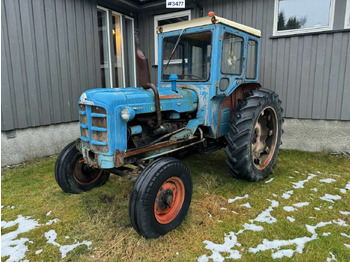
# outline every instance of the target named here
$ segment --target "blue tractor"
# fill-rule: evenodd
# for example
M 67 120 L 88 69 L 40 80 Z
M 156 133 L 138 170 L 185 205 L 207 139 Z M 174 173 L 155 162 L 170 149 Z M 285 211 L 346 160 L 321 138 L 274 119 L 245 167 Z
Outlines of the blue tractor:
M 129 209 L 130 220 L 136 231 L 147 238 L 156 238 L 178 227 L 185 217 L 190 205 L 192 192 L 192 181 L 189 169 L 180 161 L 175 158 L 192 152 L 207 153 L 223 148 L 227 154 L 227 163 L 232 176 L 251 181 L 260 181 L 268 177 L 272 170 L 281 144 L 282 108 L 277 94 L 270 90 L 262 88 L 258 81 L 258 71 L 259 51 L 261 34 L 259 30 L 216 16 L 211 12 L 207 17 L 158 27 L 158 87 L 151 83 L 147 59 L 139 48 L 136 52 L 139 80 L 142 87 L 131 88 L 93 89 L 82 93 L 79 102 L 79 109 L 81 138 L 66 146 L 58 157 L 55 167 L 55 177 L 58 184 L 66 193 L 79 193 L 104 184 L 111 173 L 136 179 L 130 198 Z

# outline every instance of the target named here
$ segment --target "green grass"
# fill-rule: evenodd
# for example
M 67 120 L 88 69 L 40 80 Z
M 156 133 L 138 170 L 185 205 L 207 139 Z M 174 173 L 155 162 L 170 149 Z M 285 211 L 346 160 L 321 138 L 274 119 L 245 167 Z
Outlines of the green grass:
M 138 235 L 133 229 L 128 218 L 128 206 L 129 196 L 132 189 L 132 182 L 112 175 L 106 185 L 86 193 L 75 195 L 66 194 L 56 184 L 53 172 L 56 156 L 29 162 L 21 166 L 2 170 L 2 214 L 2 220 L 6 221 L 15 220 L 18 215 L 30 216 L 42 225 L 54 218 L 59 218 L 58 222 L 51 225 L 43 225 L 19 236 L 29 238 L 33 243 L 27 242 L 28 250 L 25 258 L 31 261 L 57 261 L 62 257 L 58 247 L 47 243 L 44 233 L 52 229 L 56 231 L 58 236 L 56 240 L 61 245 L 73 244 L 75 240 L 81 242 L 85 240 L 92 241 L 91 250 L 83 245 L 69 252 L 63 261 L 194 261 L 203 254 L 212 255 L 211 251 L 205 248 L 204 239 L 220 244 L 224 243 L 225 234 L 239 231 L 243 225 L 269 207 L 271 203 L 265 199 L 275 199 L 279 204 L 270 214 L 278 220 L 275 224 L 254 223 L 265 228 L 261 232 L 246 231 L 237 237 L 242 246 L 237 248 L 242 255 L 241 261 L 271 261 L 271 250 L 255 254 L 247 252 L 249 248 L 261 244 L 264 239 L 292 239 L 311 235 L 306 229 L 305 224 L 314 225 L 340 218 L 350 225 L 350 215 L 340 215 L 339 211 L 350 211 L 350 192 L 343 194 L 338 191 L 350 181 L 350 160 L 342 157 L 335 157 L 320 153 L 310 153 L 282 150 L 274 170 L 272 182 L 250 183 L 232 178 L 225 163 L 225 153 L 221 151 L 208 155 L 193 155 L 185 160 L 192 173 L 194 184 L 193 198 L 189 212 L 183 224 L 176 230 L 156 240 L 146 240 Z M 340 235 L 341 232 L 350 235 L 350 228 L 333 224 L 316 229 L 318 238 L 306 244 L 302 254 L 294 253 L 293 261 L 325 261 L 331 251 L 338 261 L 350 261 L 350 249 L 345 247 L 344 243 L 350 244 L 350 239 Z M 289 213 L 283 210 L 283 206 L 288 206 L 300 202 L 309 202 L 311 204 Z M 291 183 L 306 179 L 310 172 L 318 175 L 304 184 L 305 188 L 295 189 Z M 332 204 L 319 198 L 327 193 L 343 197 Z M 250 197 L 228 204 L 228 199 L 246 194 Z M 282 199 L 282 193 L 294 189 L 294 194 L 288 199 Z M 329 184 L 318 182 L 324 178 L 333 178 L 337 181 Z M 286 216 L 293 216 L 296 220 L 293 224 L 287 220 Z M 15 229 L 15 227 L 1 230 L 3 235 Z M 248 202 L 253 207 L 249 208 L 239 206 Z M 330 236 L 322 236 L 322 232 L 331 232 Z M 40 254 L 35 255 L 35 250 L 44 249 Z M 52 211 L 51 216 L 46 216 L 47 211 Z M 314 207 L 320 207 L 321 211 L 314 210 Z M 310 190 L 316 187 L 318 192 Z M 290 249 L 296 249 L 293 244 Z M 279 261 L 289 261 L 284 258 Z M 221 253 L 224 257 L 229 254 Z M 9 206 L 16 206 L 12 210 Z

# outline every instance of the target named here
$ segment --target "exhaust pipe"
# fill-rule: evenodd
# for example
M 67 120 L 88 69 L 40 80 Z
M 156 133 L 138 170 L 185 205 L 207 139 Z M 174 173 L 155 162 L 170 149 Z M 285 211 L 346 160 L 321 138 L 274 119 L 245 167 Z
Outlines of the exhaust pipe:
M 137 50 L 136 51 L 136 57 L 138 70 L 138 74 L 141 85 L 144 89 L 148 89 L 150 88 L 154 91 L 155 106 L 157 118 L 157 122 L 156 126 L 152 127 L 155 129 L 160 127 L 162 122 L 159 93 L 157 87 L 155 87 L 155 85 L 151 83 L 150 76 L 149 66 L 147 57 L 144 54 L 140 49 L 139 44 L 139 31 L 135 29 L 135 42 Z

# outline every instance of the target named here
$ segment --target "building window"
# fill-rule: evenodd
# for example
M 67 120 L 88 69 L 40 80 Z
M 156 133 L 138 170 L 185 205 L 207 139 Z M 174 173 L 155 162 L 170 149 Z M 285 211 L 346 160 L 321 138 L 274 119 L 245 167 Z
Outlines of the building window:
M 97 8 L 98 29 L 100 56 L 101 86 L 109 88 L 116 87 L 134 87 L 136 84 L 136 73 L 134 33 L 134 20 L 131 18 L 102 7 Z
M 346 13 L 345 18 L 345 22 L 344 27 L 346 28 L 350 28 L 350 0 L 347 0 Z
M 221 71 L 223 74 L 227 74 L 240 75 L 242 72 L 243 42 L 243 38 L 233 35 L 229 33 L 224 34 L 222 51 L 221 66 Z
M 184 21 L 191 20 L 191 11 L 189 10 L 185 10 L 185 11 L 169 13 L 169 14 L 160 15 L 154 16 L 154 36 L 155 56 L 155 65 L 158 65 L 158 35 L 156 31 L 157 27 L 160 26 L 173 23 Z
M 275 0 L 274 29 L 274 35 L 285 35 L 330 30 L 333 28 L 334 9 L 335 0 Z

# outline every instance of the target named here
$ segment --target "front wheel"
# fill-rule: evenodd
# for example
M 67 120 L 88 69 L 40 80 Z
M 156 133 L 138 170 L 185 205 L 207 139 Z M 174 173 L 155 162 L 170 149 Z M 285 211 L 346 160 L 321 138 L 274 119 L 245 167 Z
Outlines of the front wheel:
M 130 197 L 129 212 L 131 223 L 136 231 L 141 235 L 147 238 L 157 238 L 171 231 L 180 225 L 186 216 L 191 201 L 192 191 L 192 181 L 190 173 L 187 167 L 180 161 L 170 157 L 158 159 L 145 168 L 136 181 Z
M 56 161 L 55 168 L 55 177 L 56 181 L 63 191 L 75 194 L 90 190 L 95 187 L 103 185 L 107 180 L 109 176 L 109 173 L 103 170 L 90 167 L 83 163 L 83 157 L 79 150 L 76 149 L 75 142 L 72 142 L 65 147 L 61 152 Z
M 228 157 L 226 161 L 230 168 L 231 173 L 236 177 L 251 181 L 260 181 L 268 177 L 271 172 L 276 160 L 281 142 L 282 126 L 282 113 L 281 102 L 278 98 L 277 94 L 270 90 L 261 88 L 246 94 L 245 99 L 240 101 L 239 107 L 235 112 L 230 129 L 226 136 L 227 144 L 225 151 Z

